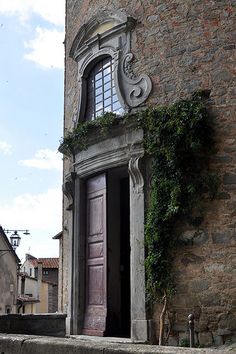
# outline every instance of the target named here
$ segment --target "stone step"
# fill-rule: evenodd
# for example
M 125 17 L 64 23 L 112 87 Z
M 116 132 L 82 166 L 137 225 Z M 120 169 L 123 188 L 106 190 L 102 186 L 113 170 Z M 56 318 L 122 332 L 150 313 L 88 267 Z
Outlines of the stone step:
M 93 337 L 89 338 L 84 336 L 73 336 L 69 338 L 42 337 L 38 336 L 19 335 L 0 334 L 0 353 L 3 354 L 155 354 L 232 354 L 236 354 L 236 345 L 232 345 L 228 347 L 214 348 L 195 348 L 167 347 L 154 345 L 136 344 L 132 344 L 129 340 L 123 339 Z

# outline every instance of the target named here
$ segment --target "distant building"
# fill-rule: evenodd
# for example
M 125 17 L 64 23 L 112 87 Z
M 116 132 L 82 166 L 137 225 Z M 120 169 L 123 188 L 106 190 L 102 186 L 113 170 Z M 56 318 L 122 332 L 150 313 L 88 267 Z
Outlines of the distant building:
M 52 313 L 58 311 L 58 272 L 59 258 L 40 258 L 38 259 L 29 254 L 26 254 L 26 259 L 21 268 L 18 279 L 18 305 L 19 303 L 18 311 L 24 313 Z
M 18 283 L 17 312 L 20 313 L 28 313 L 26 314 L 35 313 L 40 313 L 40 310 L 38 304 L 42 305 L 42 301 L 40 304 L 40 298 L 38 288 L 39 290 L 38 283 L 38 279 L 30 277 L 25 273 L 19 273 L 18 276 Z M 42 312 L 47 312 L 47 304 L 46 302 L 45 307 Z
M 20 261 L 12 247 L 2 227 L 0 225 L 0 315 L 11 313 L 16 313 L 17 283 L 17 272 Z

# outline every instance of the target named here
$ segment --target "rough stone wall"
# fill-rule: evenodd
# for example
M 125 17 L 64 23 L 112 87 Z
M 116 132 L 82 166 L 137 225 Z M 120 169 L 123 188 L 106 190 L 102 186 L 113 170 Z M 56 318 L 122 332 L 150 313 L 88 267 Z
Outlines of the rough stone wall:
M 45 281 L 51 282 L 55 284 L 58 284 L 58 268 L 43 268 L 42 280 Z M 48 271 L 48 274 L 44 274 L 44 271 Z
M 58 286 L 53 284 L 48 284 L 48 313 L 54 313 L 58 311 Z
M 134 71 L 149 74 L 153 83 L 153 90 L 147 103 L 148 105 L 167 104 L 188 96 L 196 90 L 210 90 L 209 108 L 216 130 L 217 152 L 210 167 L 218 173 L 221 183 L 217 198 L 206 206 L 204 223 L 197 229 L 187 228 L 183 233 L 183 238 L 192 240 L 192 245 L 176 250 L 175 259 L 176 278 L 178 286 L 170 314 L 173 321 L 170 344 L 175 344 L 186 337 L 187 315 L 193 310 L 197 320 L 197 335 L 201 345 L 221 344 L 235 334 L 235 282 L 233 278 L 236 227 L 236 172 L 235 168 L 236 136 L 235 106 L 236 102 L 235 74 L 236 4 L 234 0 L 199 0 L 195 1 L 187 0 L 150 1 L 146 0 L 87 0 L 83 1 L 67 0 L 66 43 L 65 110 L 65 131 L 73 126 L 73 118 L 77 112 L 78 104 L 77 65 L 68 55 L 72 42 L 80 27 L 100 10 L 122 10 L 137 19 L 137 24 L 132 34 L 131 49 L 135 56 Z M 64 236 L 64 253 L 65 269 L 69 268 L 69 237 L 66 232 Z M 71 222 L 71 212 L 64 211 L 64 219 L 66 226 Z M 158 328 L 159 307 L 155 308 L 154 319 Z M 70 160 L 65 160 L 65 173 L 70 170 Z M 66 293 L 68 282 L 65 274 L 64 289 Z M 67 302 L 66 294 L 63 302 Z
M 42 279 L 43 281 L 51 283 L 48 288 L 48 312 L 51 313 L 58 311 L 58 269 L 56 268 L 44 268 L 43 271 Z M 44 274 L 45 269 L 46 270 L 48 271 L 48 274 Z

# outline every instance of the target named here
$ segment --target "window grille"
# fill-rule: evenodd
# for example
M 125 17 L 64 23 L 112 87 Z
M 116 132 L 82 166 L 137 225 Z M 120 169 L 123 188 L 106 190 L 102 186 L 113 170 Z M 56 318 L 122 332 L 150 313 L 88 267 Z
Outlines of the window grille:
M 87 96 L 86 119 L 89 120 L 93 120 L 107 112 L 111 112 L 119 114 L 123 114 L 123 109 L 118 99 L 115 87 L 114 80 L 114 62 L 111 57 L 107 57 L 94 66 L 89 75 L 87 81 Z

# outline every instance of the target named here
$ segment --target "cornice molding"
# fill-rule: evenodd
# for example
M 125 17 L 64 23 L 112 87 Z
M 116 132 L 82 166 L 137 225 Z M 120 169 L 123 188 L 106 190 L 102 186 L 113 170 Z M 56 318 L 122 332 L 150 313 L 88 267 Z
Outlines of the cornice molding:
M 94 39 L 94 38 L 98 37 L 102 39 L 120 32 L 121 31 L 131 31 L 135 27 L 136 21 L 133 17 L 128 16 L 122 12 L 113 13 L 108 11 L 102 11 L 92 18 L 86 23 L 82 25 L 75 38 L 72 44 L 70 52 L 70 57 L 77 61 L 78 56 L 83 52 L 84 47 L 89 46 Z M 114 24 L 111 28 L 104 32 L 93 35 L 100 26 L 110 23 Z
M 135 131 L 133 135 L 125 134 L 118 138 L 114 138 L 108 139 L 100 143 L 90 146 L 87 150 L 83 152 L 79 152 L 75 159 L 74 168 L 77 174 L 80 178 L 84 178 L 92 174 L 98 173 L 105 170 L 124 165 L 128 165 L 131 158 L 135 156 L 143 156 L 144 152 L 142 144 L 143 131 Z

